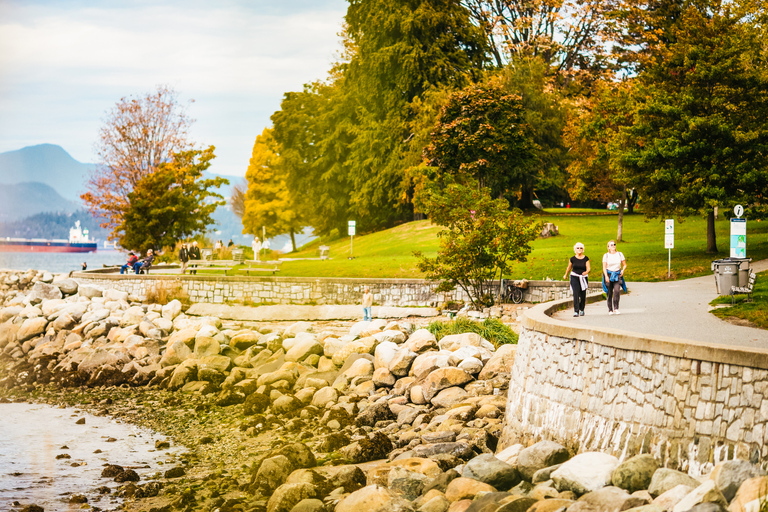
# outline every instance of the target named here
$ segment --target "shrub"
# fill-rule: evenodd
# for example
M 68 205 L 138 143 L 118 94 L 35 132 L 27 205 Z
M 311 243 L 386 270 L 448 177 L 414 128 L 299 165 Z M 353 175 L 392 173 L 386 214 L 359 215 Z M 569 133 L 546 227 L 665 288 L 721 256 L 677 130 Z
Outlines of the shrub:
M 506 344 L 517 344 L 518 340 L 518 336 L 514 331 L 497 319 L 489 318 L 482 322 L 473 320 L 466 318 L 458 318 L 448 322 L 434 321 L 429 324 L 428 330 L 434 334 L 438 341 L 448 335 L 459 334 L 469 332 L 477 333 L 497 347 Z

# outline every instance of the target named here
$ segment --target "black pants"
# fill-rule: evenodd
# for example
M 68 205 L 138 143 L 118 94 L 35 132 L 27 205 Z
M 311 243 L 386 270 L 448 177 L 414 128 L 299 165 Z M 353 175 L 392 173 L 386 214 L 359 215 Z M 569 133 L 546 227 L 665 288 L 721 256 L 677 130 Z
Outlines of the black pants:
M 584 311 L 586 303 L 586 290 L 581 289 L 580 279 L 575 276 L 570 276 L 570 284 L 573 294 L 574 313 L 579 313 L 580 311 Z
M 607 302 L 609 311 L 617 311 L 619 308 L 619 304 L 621 288 L 621 284 L 620 280 L 615 282 L 606 282 L 607 290 Z

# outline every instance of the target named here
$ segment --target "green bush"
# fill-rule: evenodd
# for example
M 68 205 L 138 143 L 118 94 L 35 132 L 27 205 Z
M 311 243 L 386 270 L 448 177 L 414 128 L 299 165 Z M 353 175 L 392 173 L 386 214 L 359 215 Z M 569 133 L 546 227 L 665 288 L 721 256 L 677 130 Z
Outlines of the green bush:
M 448 322 L 434 321 L 429 324 L 428 330 L 434 334 L 438 341 L 447 335 L 460 334 L 470 332 L 476 333 L 493 344 L 496 348 L 504 344 L 517 344 L 518 340 L 518 335 L 511 329 L 505 325 L 498 319 L 488 318 L 482 322 L 473 320 L 466 318 L 458 318 Z

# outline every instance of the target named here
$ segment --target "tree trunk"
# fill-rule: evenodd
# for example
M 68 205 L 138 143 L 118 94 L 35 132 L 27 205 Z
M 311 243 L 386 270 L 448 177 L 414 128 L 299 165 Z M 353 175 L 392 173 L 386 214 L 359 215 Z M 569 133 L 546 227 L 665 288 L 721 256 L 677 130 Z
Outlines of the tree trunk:
M 715 223 L 715 215 L 714 208 L 707 213 L 707 253 L 716 253 L 718 252 L 716 240 Z
M 296 250 L 295 233 L 293 229 L 290 229 L 290 235 L 292 247 L 292 252 L 295 252 Z
M 627 189 L 626 184 L 623 188 L 622 196 L 619 201 L 618 210 L 618 219 L 617 236 L 616 238 L 617 242 L 623 242 L 623 223 L 624 207 L 626 203 L 627 199 Z
M 633 215 L 634 211 L 634 207 L 635 207 L 637 203 L 638 195 L 637 189 L 633 188 L 631 193 L 629 194 L 627 202 L 628 213 Z
M 525 210 L 531 210 L 535 208 L 533 203 L 534 195 L 534 188 L 532 184 L 527 186 L 527 184 L 522 187 L 520 200 L 518 205 L 520 209 Z

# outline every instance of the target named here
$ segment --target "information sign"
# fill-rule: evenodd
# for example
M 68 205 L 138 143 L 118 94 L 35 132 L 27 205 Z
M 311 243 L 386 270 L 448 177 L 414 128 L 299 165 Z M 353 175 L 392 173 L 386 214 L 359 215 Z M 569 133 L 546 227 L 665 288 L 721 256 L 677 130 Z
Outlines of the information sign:
M 747 220 L 742 218 L 731 218 L 730 231 L 730 256 L 738 258 L 746 258 L 746 246 L 747 224 Z

